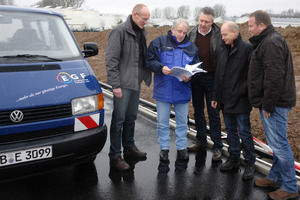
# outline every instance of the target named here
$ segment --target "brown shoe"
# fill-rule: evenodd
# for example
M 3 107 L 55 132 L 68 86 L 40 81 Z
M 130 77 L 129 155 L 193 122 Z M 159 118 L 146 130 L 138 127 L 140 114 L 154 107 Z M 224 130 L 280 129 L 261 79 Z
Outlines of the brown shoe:
M 110 161 L 110 166 L 113 167 L 118 170 L 122 171 L 129 170 L 130 168 L 130 166 L 125 162 L 121 156 L 118 156 L 118 157 Z
M 259 187 L 269 187 L 280 188 L 281 186 L 281 185 L 277 183 L 270 180 L 266 177 L 267 178 L 262 179 L 258 179 L 254 180 L 255 185 Z
M 285 191 L 281 189 L 279 189 L 277 190 L 269 193 L 269 197 L 274 200 L 284 200 L 293 199 L 297 197 L 298 197 L 299 194 L 297 193 L 290 193 Z
M 124 156 L 132 156 L 140 158 L 142 157 L 146 157 L 147 153 L 145 152 L 141 152 L 136 146 L 132 148 L 124 148 Z
M 221 160 L 222 152 L 221 150 L 214 150 L 213 153 L 212 157 L 212 161 L 217 161 Z
M 194 145 L 187 147 L 187 150 L 190 152 L 195 152 L 201 150 L 206 150 L 206 145 L 204 144 L 202 144 L 198 142 L 197 141 Z

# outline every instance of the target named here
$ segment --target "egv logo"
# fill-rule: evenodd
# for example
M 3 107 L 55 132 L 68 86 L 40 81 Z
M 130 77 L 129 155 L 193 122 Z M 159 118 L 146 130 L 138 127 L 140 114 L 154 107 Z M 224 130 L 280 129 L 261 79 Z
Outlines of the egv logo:
M 81 78 L 83 79 L 85 78 L 85 74 L 84 73 L 80 73 L 79 76 L 76 74 L 69 74 L 65 72 L 60 72 L 56 78 L 59 82 L 67 84 L 72 83 L 73 80 L 77 80 Z

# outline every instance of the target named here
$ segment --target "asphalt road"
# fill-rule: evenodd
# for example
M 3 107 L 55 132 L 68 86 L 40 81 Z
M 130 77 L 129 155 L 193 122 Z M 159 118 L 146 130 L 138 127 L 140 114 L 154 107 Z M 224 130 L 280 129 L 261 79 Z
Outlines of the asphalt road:
M 204 200 L 218 199 L 227 200 L 240 200 L 245 199 L 249 200 L 268 199 L 267 195 L 272 189 L 264 189 L 258 188 L 253 185 L 253 180 L 247 181 L 242 181 L 243 166 L 239 172 L 233 173 L 223 173 L 219 171 L 220 165 L 226 160 L 226 156 L 222 158 L 222 161 L 215 163 L 211 162 L 212 151 L 209 148 L 206 152 L 190 153 L 188 163 L 181 162 L 176 159 L 176 152 L 174 132 L 171 130 L 171 145 L 169 157 L 171 163 L 159 163 L 159 150 L 158 139 L 156 128 L 156 123 L 144 116 L 140 114 L 136 123 L 136 132 L 135 136 L 136 144 L 141 150 L 146 151 L 148 155 L 146 160 L 135 160 L 131 159 L 127 160 L 133 169 L 127 172 L 118 172 L 110 168 L 108 155 L 109 149 L 109 137 L 104 148 L 98 155 L 94 163 L 87 165 L 66 167 L 53 172 L 48 173 L 23 179 L 0 184 L 0 200 L 7 200 L 100 200 L 105 199 L 122 200 L 154 200 L 158 199 L 163 200 L 179 200 L 183 199 Z M 106 98 L 105 105 L 105 121 L 109 129 L 112 109 L 112 101 Z M 265 176 L 256 172 L 256 178 L 261 178 Z M 192 144 L 193 141 L 189 138 L 188 145 Z

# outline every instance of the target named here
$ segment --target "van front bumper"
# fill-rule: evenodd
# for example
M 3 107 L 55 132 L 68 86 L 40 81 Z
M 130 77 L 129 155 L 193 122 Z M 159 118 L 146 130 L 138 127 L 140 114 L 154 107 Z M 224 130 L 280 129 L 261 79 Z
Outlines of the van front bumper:
M 0 153 L 11 152 L 15 152 L 30 149 L 38 148 L 42 147 L 51 146 L 52 150 L 52 157 L 43 159 L 19 163 L 11 165 L 1 166 L 0 169 L 0 180 L 3 181 L 9 179 L 11 179 L 49 171 L 62 167 L 94 160 L 96 156 L 103 148 L 106 142 L 107 136 L 107 127 L 104 123 L 104 125 L 91 129 L 75 133 L 51 137 L 52 138 L 41 139 L 25 142 L 11 144 L 1 145 L 0 149 Z

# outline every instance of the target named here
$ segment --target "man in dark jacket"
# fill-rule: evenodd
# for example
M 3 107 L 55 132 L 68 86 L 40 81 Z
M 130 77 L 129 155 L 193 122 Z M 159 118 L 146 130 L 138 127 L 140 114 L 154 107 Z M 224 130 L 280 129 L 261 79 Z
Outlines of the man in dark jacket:
M 137 117 L 140 89 L 140 85 L 143 79 L 148 86 L 151 84 L 151 71 L 145 67 L 145 58 L 147 49 L 146 42 L 146 31 L 144 27 L 147 23 L 150 16 L 150 12 L 146 6 L 142 4 L 138 4 L 133 8 L 132 15 L 128 16 L 127 21 L 115 27 L 110 33 L 108 39 L 105 58 L 106 62 L 107 76 L 107 82 L 112 86 L 114 97 L 113 101 L 114 105 L 110 130 L 110 142 L 111 142 L 109 155 L 110 159 L 110 165 L 119 170 L 125 170 L 129 169 L 129 165 L 124 161 L 121 155 L 121 144 L 124 148 L 124 156 L 146 157 L 146 153 L 141 151 L 135 146 L 134 133 L 135 121 Z
M 222 25 L 221 32 L 223 41 L 222 44 L 218 59 L 218 63 L 211 104 L 213 108 L 217 108 L 222 109 L 227 135 L 227 140 L 229 147 L 230 156 L 226 162 L 222 164 L 220 170 L 223 171 L 230 171 L 234 169 L 238 169 L 240 164 L 240 151 L 241 147 L 239 137 L 241 137 L 243 144 L 243 154 L 245 159 L 246 167 L 242 178 L 245 180 L 252 179 L 254 175 L 255 149 L 254 148 L 253 137 L 251 133 L 250 120 L 250 112 L 252 107 L 248 99 L 247 78 L 249 59 L 252 49 L 252 45 L 249 43 L 242 40 L 238 26 L 233 22 L 227 22 Z
M 222 150 L 223 144 L 221 138 L 221 125 L 219 111 L 211 107 L 211 98 L 215 75 L 217 56 L 217 49 L 220 48 L 221 40 L 220 28 L 215 24 L 213 22 L 215 14 L 213 9 L 209 7 L 203 7 L 199 16 L 198 25 L 193 28 L 188 34 L 189 39 L 199 48 L 199 58 L 202 63 L 202 68 L 208 72 L 206 73 L 198 73 L 193 76 L 191 81 L 192 91 L 192 101 L 194 109 L 194 116 L 197 133 L 196 137 L 197 141 L 195 145 L 188 147 L 189 151 L 205 150 L 207 143 L 207 127 L 204 110 L 205 106 L 204 98 L 205 98 L 209 120 L 210 132 L 209 130 L 210 136 L 214 144 L 212 148 L 213 152 L 212 160 L 215 161 L 221 160 Z
M 250 101 L 253 106 L 260 109 L 261 118 L 263 123 L 268 144 L 273 151 L 273 165 L 267 177 L 263 179 L 259 179 L 255 180 L 255 185 L 262 187 L 279 187 L 281 188 L 268 194 L 273 199 L 289 199 L 296 198 L 298 194 L 297 180 L 295 174 L 294 157 L 287 138 L 287 128 L 288 112 L 296 103 L 296 92 L 294 71 L 291 53 L 287 44 L 283 37 L 272 26 L 270 17 L 268 13 L 259 9 L 251 14 L 248 22 L 249 30 L 253 37 L 250 38 L 250 41 L 253 45 L 253 51 L 250 62 L 248 78 L 249 96 Z

